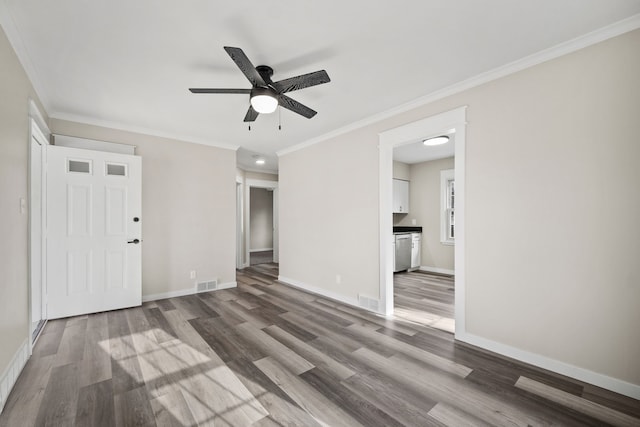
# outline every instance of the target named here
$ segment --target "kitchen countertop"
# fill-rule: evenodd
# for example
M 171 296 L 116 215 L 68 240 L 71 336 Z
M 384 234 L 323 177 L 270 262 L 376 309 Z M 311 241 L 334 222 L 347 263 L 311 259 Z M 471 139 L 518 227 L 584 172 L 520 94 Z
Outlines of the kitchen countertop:
M 420 226 L 394 226 L 393 228 L 393 232 L 394 234 L 405 233 L 422 233 L 422 227 Z

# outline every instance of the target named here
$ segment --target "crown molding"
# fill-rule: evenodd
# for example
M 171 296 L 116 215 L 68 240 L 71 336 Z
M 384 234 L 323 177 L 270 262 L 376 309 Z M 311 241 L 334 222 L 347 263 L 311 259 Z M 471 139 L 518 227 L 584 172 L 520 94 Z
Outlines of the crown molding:
M 625 19 L 525 57 L 467 79 L 409 102 L 353 123 L 287 148 L 277 151 L 276 154 L 280 157 L 327 140 L 370 125 L 450 96 L 495 80 L 590 46 L 609 39 L 640 28 L 640 13 Z
M 48 116 L 52 119 L 61 120 L 96 126 L 122 131 L 175 140 L 190 143 L 191 143 L 236 151 L 241 147 L 238 145 L 227 143 L 212 142 L 211 140 L 180 134 L 160 131 L 143 127 L 135 126 L 109 121 L 90 118 L 85 116 L 63 113 L 53 113 Z

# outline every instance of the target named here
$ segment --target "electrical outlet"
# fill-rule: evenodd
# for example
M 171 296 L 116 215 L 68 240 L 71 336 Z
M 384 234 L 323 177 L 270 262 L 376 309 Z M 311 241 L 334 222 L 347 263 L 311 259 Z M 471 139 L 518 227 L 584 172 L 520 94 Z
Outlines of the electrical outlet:
M 339 275 L 336 275 L 336 284 L 341 284 L 341 275 L 337 274 Z
M 412 225 L 416 225 L 417 224 L 417 220 L 415 218 L 411 220 L 412 224 Z
M 190 271 L 190 279 L 196 279 L 196 272 L 197 271 L 194 270 Z

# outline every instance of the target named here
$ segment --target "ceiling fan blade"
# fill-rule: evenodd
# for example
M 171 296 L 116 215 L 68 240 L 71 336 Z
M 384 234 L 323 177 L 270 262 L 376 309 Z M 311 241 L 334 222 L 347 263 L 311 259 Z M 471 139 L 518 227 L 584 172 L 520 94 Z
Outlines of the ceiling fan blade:
M 309 119 L 316 115 L 317 112 L 287 96 L 283 95 L 278 96 L 279 103 L 282 107 L 301 115 Z
M 193 93 L 217 94 L 250 94 L 251 89 L 237 89 L 215 88 L 188 88 Z
M 248 110 L 245 116 L 244 121 L 245 122 L 252 122 L 256 120 L 259 114 L 254 108 L 250 105 Z
M 266 86 L 265 82 L 254 66 L 248 58 L 240 48 L 232 47 L 224 47 L 225 50 L 240 69 L 247 78 L 252 84 L 254 86 Z
M 286 79 L 273 83 L 273 87 L 280 93 L 285 93 L 313 86 L 330 82 L 330 79 L 325 70 L 322 70 Z

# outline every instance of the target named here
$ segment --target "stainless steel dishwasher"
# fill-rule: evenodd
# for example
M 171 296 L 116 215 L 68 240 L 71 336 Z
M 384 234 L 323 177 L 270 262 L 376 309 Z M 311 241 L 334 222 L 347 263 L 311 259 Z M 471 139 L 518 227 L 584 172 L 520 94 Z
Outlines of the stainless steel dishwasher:
M 406 270 L 411 267 L 412 236 L 409 232 L 405 234 L 395 234 L 395 259 L 394 272 Z

